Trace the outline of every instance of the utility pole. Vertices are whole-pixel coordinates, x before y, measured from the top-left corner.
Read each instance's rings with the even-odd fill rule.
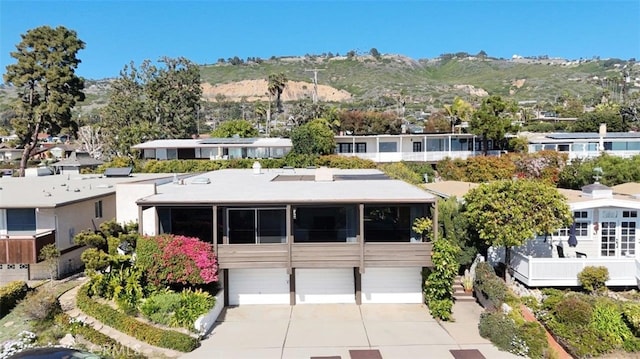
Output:
[[[314,104],[316,104],[318,100],[318,95],[317,86],[318,82],[317,77],[319,71],[324,71],[324,69],[319,69],[316,68],[312,69],[305,69],[305,72],[312,72],[314,73],[314,77],[312,78],[314,86],[313,101]]]

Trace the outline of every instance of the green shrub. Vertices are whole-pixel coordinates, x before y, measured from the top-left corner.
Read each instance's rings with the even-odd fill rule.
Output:
[[[591,305],[576,296],[567,296],[555,306],[555,316],[558,321],[563,324],[580,326],[589,324],[592,318],[593,309]]]
[[[626,325],[622,317],[622,314],[618,305],[610,300],[600,300],[595,305],[590,325],[595,329],[602,339],[603,342],[611,343],[611,346],[615,348],[621,347],[624,341],[633,337],[631,330]]]
[[[624,302],[622,308],[622,312],[623,318],[629,327],[631,329],[635,336],[640,336],[640,303],[632,302]]]
[[[180,305],[181,301],[181,296],[179,293],[171,292],[160,292],[146,299],[140,307],[141,313],[147,318],[153,322],[169,326],[174,313]]]
[[[578,279],[580,283],[587,291],[592,292],[600,292],[607,289],[605,283],[609,278],[609,273],[607,268],[603,266],[586,266],[578,275]]]
[[[44,288],[37,291],[29,293],[21,303],[20,309],[22,314],[26,319],[36,321],[45,321],[53,319],[55,315],[61,312],[61,307],[57,297],[53,291]]]
[[[482,337],[489,340],[500,349],[506,351],[512,351],[512,343],[517,330],[516,325],[514,320],[501,312],[485,312],[481,314],[479,324],[479,332]]]
[[[116,359],[142,359],[147,358],[143,355],[138,353],[132,349],[123,345],[112,338],[77,320],[70,317],[65,313],[60,313],[55,318],[55,323],[60,326],[66,331],[69,332],[75,336],[81,336],[86,340],[97,346],[101,349],[99,354],[103,355],[107,354],[109,358]]]
[[[496,275],[492,266],[486,262],[480,262],[476,268],[476,280],[475,287],[478,291],[482,292],[495,307],[499,307],[506,301],[508,294],[508,288],[503,280]]]
[[[18,302],[25,298],[28,292],[28,287],[26,282],[22,281],[13,281],[0,288],[0,319],[6,315],[16,306]]]
[[[192,351],[199,346],[199,340],[188,335],[170,330],[164,330],[139,321],[116,310],[107,305],[98,303],[91,299],[88,294],[88,288],[85,284],[78,292],[77,297],[77,305],[83,312],[95,318],[103,323],[131,336],[155,346],[186,352]]]
[[[208,293],[201,290],[194,291],[187,289],[180,292],[180,302],[178,307],[173,315],[171,322],[172,326],[182,327],[193,330],[195,320],[200,316],[208,312],[215,305],[215,298]]]
[[[531,358],[544,358],[549,349],[546,333],[542,325],[537,322],[524,322],[518,329],[518,337],[522,339],[525,342],[528,349],[527,356]]]

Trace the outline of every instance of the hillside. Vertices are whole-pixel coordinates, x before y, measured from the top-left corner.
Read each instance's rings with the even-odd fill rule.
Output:
[[[452,101],[456,95],[471,100],[491,94],[496,94],[515,100],[555,101],[558,97],[567,94],[581,98],[587,104],[600,96],[603,90],[619,94],[623,68],[627,62],[620,60],[601,60],[571,61],[559,59],[499,59],[453,56],[446,59],[413,59],[399,55],[384,55],[378,58],[367,55],[358,55],[350,58],[343,56],[308,56],[301,57],[282,57],[233,65],[227,62],[201,66],[204,99],[211,102],[232,101],[266,101],[267,78],[269,74],[283,72],[289,80],[282,97],[284,101],[309,100],[313,97],[313,69],[317,69],[319,100],[325,102],[345,102],[369,104],[382,103],[389,105],[401,99],[410,107],[421,108],[434,106],[439,107]],[[87,99],[79,108],[80,112],[87,113],[107,103],[109,80],[88,80],[86,86]],[[629,63],[630,75],[629,92],[640,90],[640,64]],[[0,85],[0,107],[5,107],[8,99],[16,93],[9,87]]]

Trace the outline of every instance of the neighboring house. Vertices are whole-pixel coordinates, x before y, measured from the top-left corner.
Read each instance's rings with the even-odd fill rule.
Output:
[[[122,184],[117,187],[119,223],[137,220],[144,235],[170,233],[196,237],[213,244],[219,262],[220,278],[227,304],[376,303],[422,303],[422,268],[431,266],[431,245],[411,230],[415,218],[429,216],[435,205],[435,197],[416,187],[398,180],[392,180],[378,170],[298,169],[261,169],[256,161],[253,170],[227,169],[186,177],[176,176],[170,184]]]
[[[580,158],[592,158],[597,157],[604,153],[614,156],[628,158],[640,154],[640,133],[628,132],[606,132],[606,127],[598,133],[530,133],[520,134],[528,138],[528,152],[532,153],[544,150],[552,150],[568,154],[569,160]]]
[[[638,230],[640,226],[640,183],[628,183],[610,188],[597,182],[583,187],[581,191],[560,189],[574,215],[575,226],[560,229],[557,233],[538,237],[529,241],[523,246],[512,249],[511,264],[513,271],[513,277],[530,287],[556,286],[579,286],[577,275],[587,266],[604,266],[608,268],[610,277],[607,286],[636,286],[640,277],[640,254],[638,250]],[[488,255],[488,261],[494,264],[504,261],[504,248],[491,248]],[[439,191],[449,193],[460,187],[454,184],[450,185],[451,191],[447,190],[447,182],[441,182]],[[461,195],[460,191],[456,191],[455,195]],[[436,184],[424,184],[428,187]]]
[[[6,163],[14,161],[18,161],[22,156],[23,149],[19,149],[10,147],[5,144],[0,144],[0,162],[6,162]]]
[[[179,139],[155,140],[132,146],[133,149],[140,150],[142,159],[172,160],[170,159],[206,159],[210,160],[221,159],[233,159],[250,158],[254,159],[265,158],[282,158],[291,150],[292,144],[290,139],[278,138],[204,138],[202,139]]]
[[[471,134],[417,134],[395,135],[371,135],[365,136],[343,135],[335,136],[336,144],[336,153],[340,155],[357,157],[371,160],[375,162],[398,162],[403,161],[436,162],[446,158],[457,158],[464,159],[479,155],[483,155],[481,138]],[[489,141],[490,154],[495,155],[501,152],[493,147],[493,142]]]
[[[0,285],[13,280],[31,280],[48,278],[46,267],[38,258],[40,249],[47,244],[55,243],[61,253],[58,269],[59,276],[78,270],[82,266],[80,255],[84,248],[75,245],[73,239],[74,235],[86,229],[94,230],[103,222],[116,218],[116,184],[123,182],[134,182],[161,176],[137,174],[125,177],[106,177],[99,175],[56,175],[40,177],[0,177]]]
[[[55,173],[66,174],[78,174],[84,169],[88,169],[92,170],[105,163],[90,156],[88,152],[82,152],[74,151],[70,153],[69,157],[63,159],[51,165],[56,169]]]

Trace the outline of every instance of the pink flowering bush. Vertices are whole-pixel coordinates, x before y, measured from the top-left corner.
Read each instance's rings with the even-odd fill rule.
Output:
[[[149,281],[156,285],[163,284],[167,285],[178,284],[184,285],[191,284],[208,284],[218,280],[217,273],[218,268],[213,246],[209,243],[203,242],[196,238],[177,235],[161,235],[152,237],[145,237],[138,241],[136,253],[136,265],[142,268],[145,272]]]

